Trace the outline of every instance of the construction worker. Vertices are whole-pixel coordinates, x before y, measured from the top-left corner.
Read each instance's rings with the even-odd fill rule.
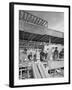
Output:
[[[56,46],[53,54],[53,60],[57,60],[58,58],[58,54],[59,54],[57,49],[58,49]]]

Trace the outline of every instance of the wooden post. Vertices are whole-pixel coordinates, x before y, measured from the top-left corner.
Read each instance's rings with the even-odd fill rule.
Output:
[[[49,35],[49,46],[51,43],[51,37]]]

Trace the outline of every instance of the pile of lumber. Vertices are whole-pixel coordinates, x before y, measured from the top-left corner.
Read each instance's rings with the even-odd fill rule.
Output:
[[[47,70],[45,68],[41,62],[36,62],[38,63],[32,63],[32,66],[34,78],[47,78],[51,76],[49,75]]]

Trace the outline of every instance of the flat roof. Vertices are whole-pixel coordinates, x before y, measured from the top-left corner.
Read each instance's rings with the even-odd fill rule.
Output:
[[[64,38],[61,38],[48,35],[44,35],[32,33],[29,32],[19,31],[19,40],[24,40],[31,41],[44,42],[45,42],[49,43],[49,39],[51,39],[51,43],[62,44],[64,44]]]

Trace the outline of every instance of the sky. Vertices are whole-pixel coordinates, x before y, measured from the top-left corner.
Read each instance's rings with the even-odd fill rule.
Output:
[[[64,32],[64,13],[62,12],[54,12],[50,11],[52,12],[48,11],[50,12],[40,11],[27,11],[30,13],[43,19],[47,21],[48,21],[48,29],[50,29],[58,31]]]

